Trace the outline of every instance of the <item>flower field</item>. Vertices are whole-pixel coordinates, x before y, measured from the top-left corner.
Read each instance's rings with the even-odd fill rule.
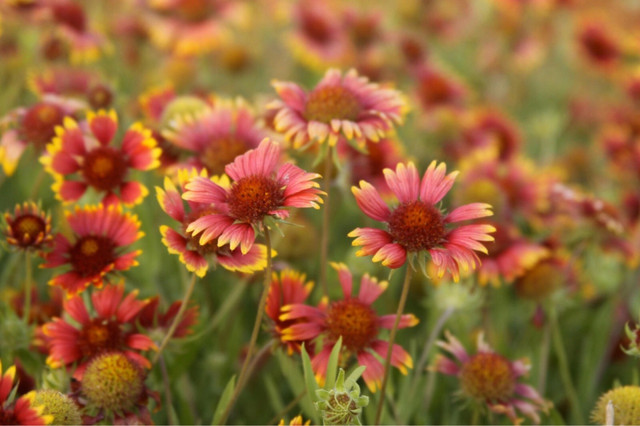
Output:
[[[221,0],[0,0],[0,279],[0,424],[577,424],[640,425],[640,5],[630,0],[405,0],[401,1]]]

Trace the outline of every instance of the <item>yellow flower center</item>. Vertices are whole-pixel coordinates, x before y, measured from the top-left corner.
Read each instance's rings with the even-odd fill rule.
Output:
[[[347,89],[341,86],[326,86],[314,90],[310,93],[305,107],[304,114],[305,119],[311,121],[317,121],[328,124],[333,119],[356,121],[361,111],[361,104],[355,95]]]
[[[217,175],[224,173],[225,166],[233,161],[237,156],[242,154],[247,151],[248,148],[245,142],[232,136],[216,138],[210,142],[204,151],[201,161],[203,162],[210,174]]]
[[[229,209],[232,216],[237,219],[244,222],[255,223],[261,220],[272,211],[278,208],[282,203],[284,199],[283,190],[275,180],[263,176],[253,175],[241,179],[233,184],[228,200]]]
[[[417,200],[401,204],[392,212],[388,222],[389,232],[393,237],[395,241],[404,247],[409,251],[418,251],[431,249],[441,243],[444,237],[445,233],[443,218],[441,212],[436,208],[421,201]]]
[[[378,334],[377,316],[371,307],[355,299],[349,299],[332,303],[329,308],[327,314],[327,329],[329,337],[332,341],[336,341],[341,335],[343,344],[348,350],[355,352],[359,351],[369,346]]]
[[[82,173],[88,184],[97,189],[105,191],[116,189],[124,180],[127,169],[127,165],[125,160],[119,152],[110,147],[98,147],[87,154],[82,170]]]
[[[502,356],[494,353],[478,353],[470,358],[463,366],[459,376],[461,381],[462,388],[465,393],[470,396],[478,399],[490,401],[504,401],[512,395],[515,387],[515,377],[509,361]]]
[[[607,425],[606,407],[611,400],[614,410],[613,425],[635,425],[640,424],[640,387],[636,386],[623,386],[611,390],[601,396],[596,405],[592,413],[592,419],[595,424]]]

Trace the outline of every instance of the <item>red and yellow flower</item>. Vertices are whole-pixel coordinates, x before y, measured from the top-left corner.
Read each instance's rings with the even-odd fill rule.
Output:
[[[109,205],[121,201],[127,205],[139,204],[148,193],[147,187],[136,181],[131,181],[130,169],[148,170],[158,167],[161,150],[156,147],[156,142],[151,136],[151,132],[138,123],[131,126],[124,135],[120,147],[114,147],[113,143],[118,127],[117,117],[114,111],[106,112],[101,110],[97,114],[90,111],[87,115],[89,134],[85,134],[80,126],[72,118],[65,118],[64,126],[56,129],[57,135],[47,147],[47,154],[40,158],[47,171],[54,176],[53,188],[58,199],[65,202],[73,202],[81,198],[89,188],[104,194],[102,203]]]
[[[380,387],[384,373],[383,365],[376,356],[385,358],[390,343],[377,337],[381,328],[392,329],[396,316],[395,314],[379,316],[371,306],[386,289],[389,283],[385,281],[379,282],[374,278],[366,274],[361,278],[359,294],[355,297],[352,296],[352,274],[345,264],[331,263],[337,272],[344,296],[343,300],[330,302],[324,297],[318,307],[314,307],[299,303],[288,305],[282,307],[283,314],[279,317],[281,321],[295,321],[295,323],[282,331],[282,339],[286,341],[300,341],[311,340],[323,335],[323,348],[312,358],[312,366],[317,377],[323,382],[330,354],[337,340],[342,336],[342,344],[346,353],[355,355],[359,364],[367,367],[362,376],[369,389],[373,392]],[[412,357],[399,345],[393,344],[391,363],[404,374],[413,366]],[[414,327],[419,321],[413,314],[402,315],[398,328]]]
[[[254,227],[262,223],[265,218],[284,219],[290,215],[286,208],[319,208],[322,192],[315,181],[320,175],[313,173],[308,173],[291,163],[279,164],[281,149],[278,143],[265,138],[258,147],[239,156],[233,162],[225,167],[225,173],[233,179],[233,183],[227,187],[217,184],[210,179],[200,176],[193,178],[186,186],[187,192],[182,196],[185,200],[212,205],[215,210],[192,221],[185,231],[196,235],[202,233],[198,243],[205,245],[217,238],[218,247],[229,245],[230,251],[239,246],[243,254],[247,254],[254,245],[256,235]]]
[[[285,338],[284,331],[292,325],[301,321],[289,320],[282,320],[280,317],[284,312],[282,307],[293,304],[303,304],[315,285],[312,281],[306,282],[306,275],[290,269],[285,269],[278,274],[274,272],[272,275],[265,311],[267,315],[273,323],[271,331],[274,336],[286,346],[289,356],[296,352],[300,352],[303,341],[298,341]],[[305,346],[309,352],[309,341]]]
[[[20,397],[14,401],[9,400],[14,385],[14,381],[16,373],[16,367],[12,366],[3,372],[2,363],[0,360],[0,424],[13,425],[45,425],[50,424],[53,420],[53,416],[49,415],[43,415],[43,407],[34,405],[34,400],[37,392],[32,391]]]
[[[274,87],[281,99],[271,103],[268,107],[277,110],[274,120],[274,124],[277,131],[284,134],[286,140],[292,142],[295,148],[303,147],[311,142],[323,143],[327,141],[332,147],[341,139],[353,140],[362,146],[367,140],[375,142],[388,135],[395,125],[403,122],[406,106],[399,92],[395,90],[382,87],[361,76],[353,69],[343,75],[338,69],[330,69],[312,91],[308,93],[296,84],[289,82],[273,82]]]
[[[492,412],[504,414],[515,424],[520,424],[522,420],[518,416],[518,411],[533,420],[536,424],[540,423],[539,411],[547,413],[552,404],[542,398],[533,387],[519,382],[520,378],[528,373],[530,366],[525,359],[512,361],[494,351],[483,339],[483,334],[478,334],[477,347],[477,354],[469,355],[459,340],[447,332],[447,341],[436,342],[440,347],[454,356],[454,361],[442,355],[437,356],[433,369],[443,374],[456,376],[460,380],[461,390],[464,395],[486,405]]]
[[[44,255],[45,262],[42,267],[51,268],[68,265],[70,269],[66,272],[56,276],[49,281],[50,285],[58,286],[64,289],[69,297],[83,291],[91,284],[101,288],[106,274],[115,271],[123,271],[137,265],[136,257],[141,254],[140,250],[123,253],[124,249],[135,242],[144,235],[139,229],[140,223],[135,215],[124,213],[119,205],[111,206],[98,205],[94,206],[76,207],[74,211],[66,211],[65,215],[73,234],[71,241],[65,236],[59,233],[54,237],[53,249]]]
[[[64,309],[73,322],[58,317],[43,326],[43,330],[48,339],[49,349],[47,364],[54,368],[77,366],[72,376],[80,381],[88,363],[98,355],[115,351],[121,351],[130,359],[143,368],[151,368],[151,362],[140,353],[157,347],[147,335],[136,332],[136,318],[149,301],[137,299],[138,290],[125,294],[124,284],[109,285],[92,293],[91,298],[92,314],[88,309],[82,297],[77,295],[65,300]]]
[[[51,232],[51,217],[43,211],[34,202],[25,202],[21,205],[17,204],[13,214],[6,212],[4,218],[6,223],[5,232],[7,243],[22,250],[40,250],[47,247],[53,239]]]
[[[399,268],[406,262],[408,253],[416,253],[428,251],[440,277],[448,270],[457,282],[461,271],[466,272],[476,267],[480,261],[475,251],[486,253],[488,251],[480,241],[494,241],[489,233],[496,231],[493,226],[485,224],[468,224],[449,229],[449,225],[459,222],[492,215],[490,204],[480,203],[473,203],[460,206],[446,215],[436,206],[450,190],[458,173],[454,171],[446,176],[446,164],[433,161],[428,168],[421,181],[414,163],[398,164],[395,171],[388,169],[383,170],[387,184],[398,200],[398,204],[391,208],[384,202],[376,188],[366,181],[360,181],[360,187],[351,187],[357,202],[362,211],[368,216],[387,225],[387,230],[371,228],[357,228],[350,233],[349,237],[356,237],[352,244],[361,248],[356,254],[360,256],[374,255],[372,260],[390,268]]]
[[[201,240],[203,236],[202,231],[195,232],[187,230],[192,222],[212,214],[221,214],[223,210],[209,203],[202,203],[195,201],[187,201],[187,210],[181,197],[185,192],[185,185],[192,179],[199,176],[222,188],[230,188],[229,179],[225,176],[208,178],[205,169],[198,173],[195,169],[190,172],[183,169],[178,172],[178,181],[179,189],[169,177],[165,178],[164,189],[156,187],[158,201],[162,209],[173,219],[181,224],[180,232],[165,225],[160,227],[163,242],[170,253],[178,255],[181,261],[186,267],[190,271],[201,277],[205,275],[209,267],[209,262],[218,263],[227,270],[244,273],[252,273],[262,270],[266,267],[267,247],[261,244],[253,244],[251,248],[244,253],[236,246],[232,249],[229,244],[219,244],[219,238],[215,237],[203,244]]]

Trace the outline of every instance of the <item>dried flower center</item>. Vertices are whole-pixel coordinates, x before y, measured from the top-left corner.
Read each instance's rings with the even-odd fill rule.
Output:
[[[355,121],[358,117],[361,111],[361,104],[355,95],[347,89],[341,86],[326,86],[315,89],[311,92],[305,105],[304,116],[306,120],[312,121],[317,121],[328,124],[334,119]]]
[[[549,261],[543,261],[538,263],[515,282],[516,291],[519,297],[535,301],[540,301],[546,298],[563,285],[565,275],[556,263]]]
[[[512,395],[515,387],[515,377],[509,361],[502,356],[494,353],[478,353],[470,358],[463,366],[460,374],[460,378],[463,391],[467,394],[475,398],[490,401],[504,401]]]
[[[55,135],[55,126],[63,124],[64,113],[61,108],[55,105],[44,103],[39,103],[30,108],[25,114],[22,120],[21,132],[23,137],[29,142],[33,143],[40,148],[47,144]]]
[[[82,328],[77,339],[77,344],[83,356],[89,358],[103,352],[120,348],[124,343],[123,336],[118,321],[96,318]]]
[[[327,314],[327,328],[329,337],[332,341],[336,341],[341,335],[343,340],[343,345],[350,351],[356,352],[368,347],[378,334],[377,316],[371,307],[355,299],[349,299],[332,303],[329,308]]]
[[[210,174],[217,175],[224,173],[225,166],[233,161],[237,156],[242,154],[247,151],[248,147],[244,140],[230,136],[212,139],[205,149],[201,159]]]
[[[82,173],[89,185],[99,190],[107,191],[117,188],[124,180],[127,169],[126,161],[118,151],[110,147],[97,147],[87,154],[82,170]]]
[[[436,208],[421,201],[418,200],[400,204],[393,212],[390,217],[388,222],[389,230],[395,241],[403,246],[409,251],[415,251],[428,250],[436,246],[441,243],[445,235],[445,231],[443,219],[441,212]]]
[[[115,244],[110,238],[98,236],[85,236],[77,241],[70,251],[70,262],[74,270],[83,277],[92,276],[100,273],[115,260]]]
[[[93,359],[86,368],[81,385],[82,393],[92,405],[104,410],[121,412],[131,410],[141,397],[144,389],[144,375],[140,368],[120,352],[114,352],[101,355]]]
[[[31,214],[25,214],[15,219],[15,220],[11,225],[11,232],[16,240],[17,239],[21,246],[27,246],[31,244],[46,233],[46,223],[42,218]]]
[[[233,184],[228,200],[229,209],[232,216],[240,221],[254,223],[260,221],[267,215],[281,205],[284,199],[284,192],[281,185],[277,181],[263,176],[253,175],[241,179]]]

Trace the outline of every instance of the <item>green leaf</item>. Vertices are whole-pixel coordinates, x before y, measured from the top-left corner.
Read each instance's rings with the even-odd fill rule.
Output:
[[[335,381],[336,377],[340,353],[342,345],[342,337],[340,337],[334,346],[329,357],[326,373],[325,384],[324,388],[328,390],[333,389],[335,385]]]
[[[304,342],[301,349],[301,354],[303,366],[304,377],[305,383],[307,390],[307,394],[312,400],[312,402],[315,402],[316,391],[319,387],[317,383],[312,369],[311,362],[310,358],[305,348]]]
[[[366,369],[366,366],[360,366],[353,370],[347,378],[345,382],[345,386],[348,390],[349,389],[354,385]]]
[[[309,417],[314,419],[312,423],[317,424],[319,421],[318,414],[313,403],[315,400],[315,391],[318,387],[311,368],[311,363],[308,354],[306,356],[308,365],[306,368],[303,354],[303,366],[304,374],[300,373],[299,366],[292,358],[288,356],[282,351],[276,351],[276,357],[279,363],[283,375],[287,381],[293,393],[298,394],[306,389],[308,396],[304,398],[300,401],[300,405],[304,413]],[[308,368],[309,373],[306,372]]]
[[[233,375],[225,387],[215,411],[211,424],[216,425],[220,423],[220,419],[226,410],[231,400],[232,395],[235,388],[235,382],[237,376]]]

